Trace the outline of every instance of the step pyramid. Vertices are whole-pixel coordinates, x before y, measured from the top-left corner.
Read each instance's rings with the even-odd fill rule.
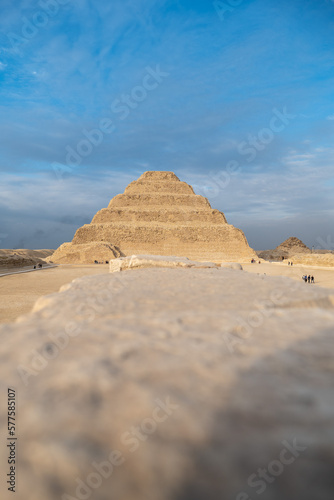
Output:
[[[212,208],[205,197],[195,194],[192,187],[178,178],[173,172],[148,171],[144,173],[139,179],[130,183],[122,194],[115,196],[106,208],[101,209],[94,217],[91,223],[83,226],[77,230],[71,243],[63,243],[52,256],[52,262],[65,263],[91,263],[95,260],[104,261],[119,257],[136,254],[169,255],[184,257],[194,260],[219,262],[229,260],[248,260],[256,257],[255,252],[250,248],[242,231],[227,223],[224,213]]]

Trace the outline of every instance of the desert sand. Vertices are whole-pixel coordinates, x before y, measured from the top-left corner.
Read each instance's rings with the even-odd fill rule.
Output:
[[[248,500],[257,498],[260,491],[265,500],[299,499],[308,500],[331,500],[333,492],[333,428],[334,408],[332,399],[334,368],[332,351],[334,324],[334,291],[289,279],[217,267],[205,269],[139,269],[83,277],[63,287],[61,292],[38,299],[32,313],[20,318],[19,322],[0,326],[2,344],[0,370],[1,393],[6,395],[8,386],[15,388],[19,405],[19,484],[25,485],[15,493],[16,500],[26,500],[27,494],[35,500],[69,500],[84,498],[98,500],[215,500],[219,499]],[[99,270],[95,267],[72,269],[58,268],[39,273],[38,279],[49,277],[58,285],[65,276]],[[35,279],[35,274],[4,278],[13,280]],[[6,421],[7,407],[0,405],[0,421]],[[6,446],[0,448],[1,464],[6,461]],[[287,269],[268,265],[268,269]]]
[[[78,266],[70,265],[63,265],[55,268],[47,269],[21,274],[16,274],[0,277],[0,323],[11,322],[21,315],[29,312],[38,298],[44,295],[58,292],[60,287],[70,282],[75,279],[86,275],[107,273],[109,269],[107,265]]]

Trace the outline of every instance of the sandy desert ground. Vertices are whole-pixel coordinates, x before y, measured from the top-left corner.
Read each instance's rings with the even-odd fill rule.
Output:
[[[59,265],[57,268],[47,269],[30,273],[6,276],[0,278],[0,323],[11,322],[21,315],[29,312],[38,298],[44,295],[58,292],[60,287],[70,282],[75,279],[86,275],[103,274],[108,273],[109,269],[108,265]],[[299,266],[293,266],[291,267],[284,263],[262,263],[260,264],[243,264],[244,270],[250,273],[261,274],[265,273],[269,276],[286,276],[301,282],[302,274],[314,274],[316,281],[316,285],[323,287],[334,288],[334,268],[322,268]]]
[[[300,281],[303,275],[313,275],[315,279],[315,284],[322,287],[330,288],[334,288],[334,267],[324,267],[300,265],[296,265],[290,266],[286,263],[265,263],[261,262],[261,264],[242,264],[245,271],[252,273],[266,274],[269,276],[286,276],[298,281]]]
[[[82,265],[78,266],[72,265],[62,265],[55,268],[39,270],[31,272],[0,277],[0,323],[11,322],[21,315],[29,312],[38,298],[44,295],[54,293],[59,291],[60,287],[68,283],[77,278],[87,275],[108,273],[109,269],[108,265],[94,265],[90,266]]]

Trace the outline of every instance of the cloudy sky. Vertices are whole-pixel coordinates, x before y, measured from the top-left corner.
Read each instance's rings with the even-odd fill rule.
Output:
[[[55,248],[65,241],[70,241],[78,227],[91,221],[94,214],[146,170],[172,170],[225,214],[229,223],[241,228],[254,249],[273,248],[290,236],[296,236],[312,247],[334,246],[333,216],[334,212],[334,2],[329,0],[163,0],[17,0],[1,0],[0,37],[0,248]]]

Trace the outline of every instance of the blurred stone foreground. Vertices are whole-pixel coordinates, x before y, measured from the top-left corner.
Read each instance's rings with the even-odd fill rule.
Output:
[[[16,324],[1,326],[1,337],[1,498],[21,500],[91,499],[96,500],[332,500],[334,489],[333,374],[334,290],[323,289],[288,279],[253,275],[227,268],[132,269],[131,270],[110,274],[81,278],[64,287],[61,292],[39,299],[32,314],[20,318]],[[15,495],[7,490],[4,477],[7,472],[7,387],[15,388],[17,397],[17,485]]]

